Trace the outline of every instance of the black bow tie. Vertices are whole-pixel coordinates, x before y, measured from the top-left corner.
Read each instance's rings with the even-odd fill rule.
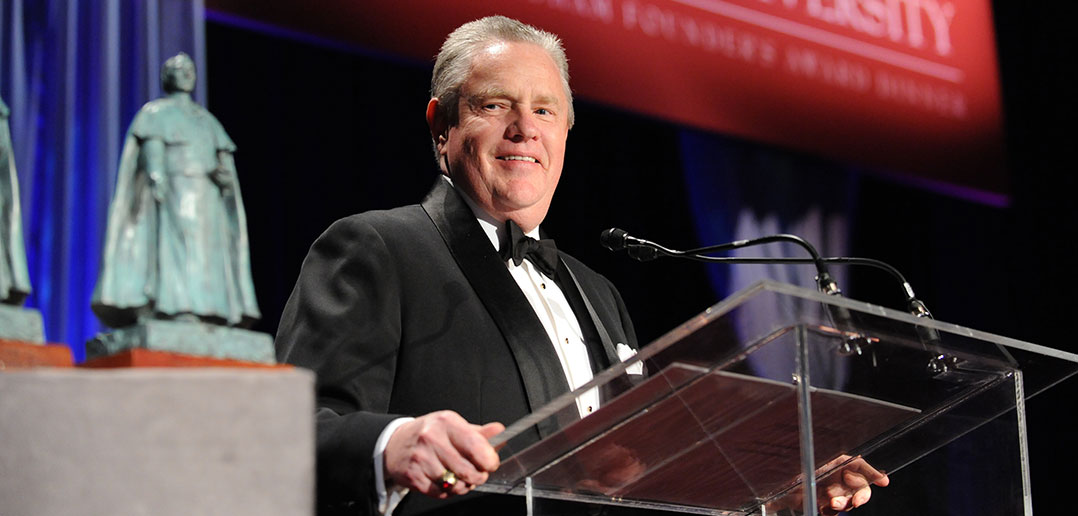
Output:
[[[527,236],[514,221],[508,220],[506,224],[508,239],[508,243],[503,248],[501,254],[503,260],[512,259],[514,264],[519,266],[525,258],[533,264],[543,273],[553,279],[558,265],[558,255],[554,240],[550,239],[537,240]]]

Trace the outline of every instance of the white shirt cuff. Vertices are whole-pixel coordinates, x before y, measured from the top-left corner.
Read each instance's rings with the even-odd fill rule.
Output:
[[[376,441],[373,453],[375,490],[378,496],[378,512],[384,516],[391,516],[394,509],[408,492],[408,489],[394,484],[388,486],[385,478],[384,453],[390,439],[395,430],[404,424],[414,420],[412,417],[403,417],[391,421],[383,430]]]

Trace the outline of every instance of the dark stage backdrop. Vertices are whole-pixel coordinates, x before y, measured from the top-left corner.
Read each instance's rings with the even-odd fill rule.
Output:
[[[773,210],[777,217],[798,210],[799,194],[834,195],[834,212],[848,220],[848,253],[886,260],[901,269],[939,319],[1075,352],[1078,346],[1068,339],[1076,280],[1071,270],[1076,217],[1073,170],[1064,157],[1066,135],[1048,130],[1048,122],[1070,121],[1072,114],[1057,102],[1068,95],[1073,78],[1058,71],[1067,53],[1059,15],[1008,5],[996,5],[1013,197],[1010,207],[985,206],[901,185],[825,159],[695,130],[590,102],[578,101],[578,125],[571,131],[562,183],[545,226],[561,246],[606,275],[620,287],[644,343],[722,298],[729,287],[729,272],[692,263],[665,262],[637,263],[599,248],[598,232],[614,225],[679,248],[713,243],[732,232],[730,220],[712,214],[727,203]],[[418,202],[437,176],[422,111],[428,99],[430,64],[210,21],[206,32],[210,106],[239,146],[236,159],[248,215],[253,270],[263,319],[255,329],[273,333],[309,245],[333,220],[353,213]],[[992,462],[1003,459],[982,443],[964,439],[900,474],[905,483],[915,483],[921,473],[938,479],[928,499],[905,496],[901,483],[876,491],[877,503],[860,514],[994,514]],[[1078,459],[1070,443],[1075,379],[1029,402],[1034,498],[1038,512],[1069,507],[1069,497],[1060,474]],[[843,285],[852,297],[893,307],[899,300],[889,279],[870,271],[849,271]],[[947,460],[969,464],[960,477],[939,479],[932,466]],[[726,170],[714,164],[720,159],[737,166]],[[799,174],[783,174],[792,166]]]

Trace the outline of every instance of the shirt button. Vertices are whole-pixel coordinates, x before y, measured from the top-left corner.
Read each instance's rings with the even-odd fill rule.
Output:
[[[541,283],[540,285],[542,289],[546,289],[547,288],[545,283]]]
[[[593,407],[592,406],[588,406],[587,408],[587,412],[590,413],[593,411]]]
[[[567,337],[565,340],[566,345],[567,344],[569,344],[569,340]]]

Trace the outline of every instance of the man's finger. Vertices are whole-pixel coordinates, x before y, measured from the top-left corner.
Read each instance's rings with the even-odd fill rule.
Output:
[[[459,453],[451,446],[446,448],[437,450],[440,462],[445,466],[435,477],[436,482],[441,483],[441,475],[447,471],[452,472],[456,480],[455,484],[465,484],[478,485],[484,483],[487,479],[488,475],[486,472],[480,471],[468,460]]]
[[[477,485],[486,481],[487,473],[481,465],[477,465],[471,456],[482,453],[471,449],[472,446],[484,446],[489,449],[490,446],[482,436],[467,425],[461,426],[451,425],[445,429],[444,441],[438,442],[434,450],[444,469],[453,472],[458,483]],[[440,471],[437,478],[439,478],[444,471]]]
[[[889,479],[886,474],[878,470],[872,466],[862,458],[858,458],[847,465],[844,469],[844,475],[851,473],[858,474],[869,483],[882,487],[889,485]]]
[[[448,437],[456,451],[473,466],[476,471],[485,474],[481,480],[477,479],[472,484],[478,484],[486,481],[486,473],[492,472],[500,466],[500,459],[497,453],[487,440],[490,436],[499,433],[498,427],[505,428],[499,423],[491,423],[481,427],[474,425],[469,425],[465,427],[449,427]]]
[[[834,482],[827,485],[825,489],[825,493],[826,497],[832,500],[839,497],[846,497],[850,496],[855,492],[840,482]]]
[[[447,487],[441,478],[435,479],[435,483],[440,485],[438,486],[448,494],[459,495],[465,494],[472,489],[473,485],[461,478],[457,477],[455,481]]]
[[[870,500],[871,496],[871,488],[867,486],[857,491],[852,497],[850,501],[851,505],[855,508],[865,504]]]
[[[849,461],[837,471],[837,476],[830,476],[834,480],[824,485],[823,492],[827,500],[821,506],[821,513],[827,515],[835,514],[858,507],[868,502],[871,497],[871,488],[873,484],[883,487],[889,484],[889,479],[885,473],[881,472],[860,457],[850,460],[849,456],[843,455],[830,462],[828,466],[836,466],[844,462]]]
[[[862,474],[856,471],[847,469],[842,472],[842,480],[845,485],[855,491],[870,485],[869,480]]]
[[[505,425],[495,422],[493,423],[489,423],[480,427],[478,431],[488,439],[488,440],[505,431]],[[507,442],[503,442],[494,447],[496,452],[500,452],[503,447],[506,446]]]
[[[505,430],[505,426],[501,423],[497,422],[494,422],[479,426],[476,428],[483,437],[489,439],[497,435]]]

